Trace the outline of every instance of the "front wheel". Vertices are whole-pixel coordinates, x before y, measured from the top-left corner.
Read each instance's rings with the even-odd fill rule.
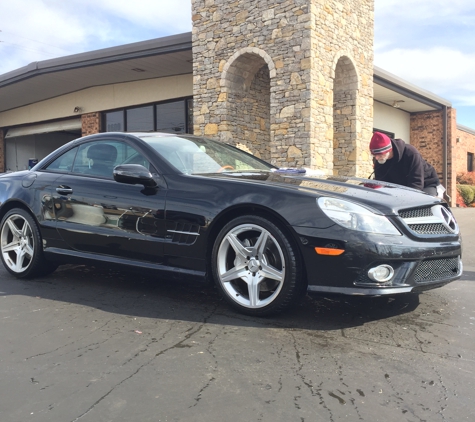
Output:
[[[22,209],[11,209],[3,218],[0,224],[0,240],[1,258],[5,267],[10,273],[19,278],[31,278],[45,275],[55,270],[57,265],[45,260],[42,253],[41,237],[38,226],[33,218],[27,212]]]
[[[225,225],[218,235],[213,247],[212,256],[212,271],[217,287],[227,302],[240,312],[248,315],[263,316],[281,312],[294,305],[300,297],[301,287],[303,283],[301,266],[298,253],[282,231],[273,223],[262,217],[249,215],[236,218]]]

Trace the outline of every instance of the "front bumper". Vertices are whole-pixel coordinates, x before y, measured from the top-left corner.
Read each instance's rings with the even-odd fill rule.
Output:
[[[344,230],[336,226],[326,229],[293,227],[297,233],[306,271],[309,292],[323,292],[356,295],[381,295],[414,292],[437,288],[460,278],[463,272],[461,238],[457,235],[436,238],[412,239],[406,236],[384,236]],[[390,265],[394,270],[394,275],[389,281],[377,282],[368,277],[368,271],[379,265]],[[344,254],[337,256],[317,255],[315,247],[328,247],[330,244],[345,250]]]

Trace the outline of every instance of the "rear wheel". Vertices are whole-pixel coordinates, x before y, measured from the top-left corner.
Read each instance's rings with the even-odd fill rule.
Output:
[[[231,221],[221,230],[214,244],[212,255],[212,271],[217,287],[227,302],[241,313],[262,316],[282,312],[297,302],[301,295],[302,273],[297,252],[285,235],[275,224],[260,216],[242,216]]]
[[[42,252],[41,238],[38,226],[33,218],[27,212],[22,209],[11,209],[3,218],[0,224],[0,239],[1,259],[7,271],[19,278],[31,278],[46,275],[54,271],[58,266],[44,259]]]

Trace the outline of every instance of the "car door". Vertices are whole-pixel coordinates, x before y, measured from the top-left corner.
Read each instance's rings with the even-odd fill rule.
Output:
[[[89,142],[78,146],[72,171],[60,177],[53,188],[52,197],[57,231],[70,249],[89,254],[99,254],[119,258],[153,262],[160,265],[163,261],[163,244],[165,233],[164,211],[167,191],[164,182],[156,175],[160,186],[154,190],[146,189],[141,185],[130,185],[117,182],[112,178],[112,170],[115,165],[130,162],[140,162],[149,165],[147,160],[133,147],[125,143],[108,138],[99,141]],[[100,162],[100,167],[94,168]]]

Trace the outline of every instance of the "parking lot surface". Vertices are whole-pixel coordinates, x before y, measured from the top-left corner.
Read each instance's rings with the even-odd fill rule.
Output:
[[[33,281],[17,280],[0,267],[0,422],[209,421],[473,421],[475,408],[475,210],[456,208],[454,212],[462,229],[464,245],[464,274],[461,280],[423,294],[375,298],[336,296],[307,296],[301,305],[291,312],[272,318],[255,318],[239,315],[228,308],[212,287],[181,280],[161,280],[149,274],[130,273],[84,266],[63,266],[50,276]]]

